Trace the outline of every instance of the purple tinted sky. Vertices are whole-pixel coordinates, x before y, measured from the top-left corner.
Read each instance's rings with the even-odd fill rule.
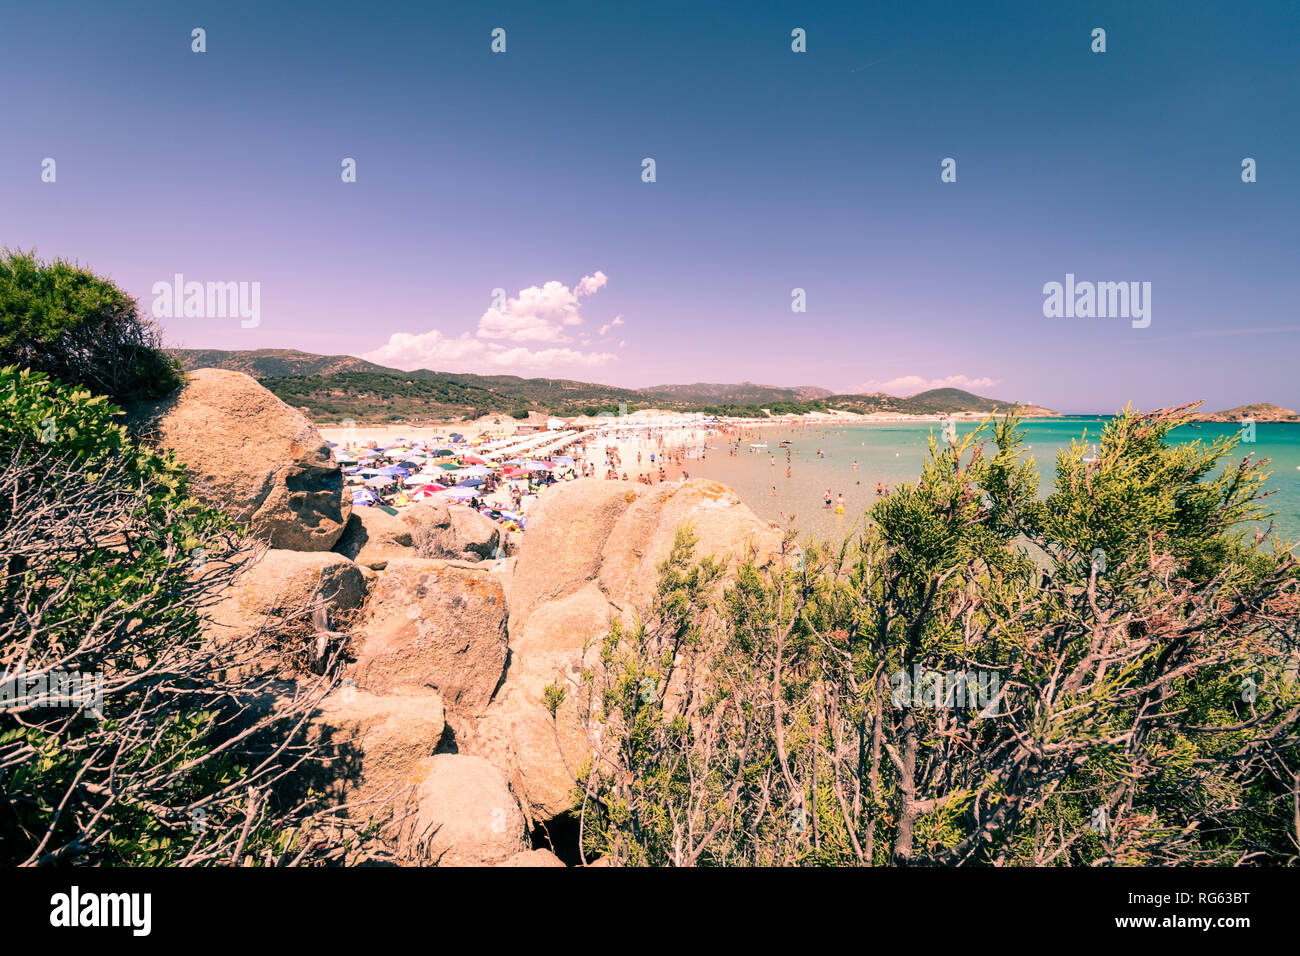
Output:
[[[396,333],[439,333],[468,347],[413,363],[441,369],[570,377],[632,386],[701,380],[883,387],[903,394],[950,377],[980,393],[1084,412],[1205,398],[1216,408],[1259,399],[1300,406],[1296,374],[1300,183],[1297,179],[1300,21],[1293,2],[1168,4],[908,3],[873,12],[860,3],[808,13],[802,4],[479,4],[455,10],[420,4],[47,3],[11,6],[0,39],[0,71],[7,91],[0,148],[0,242],[78,261],[111,276],[149,308],[157,280],[260,281],[263,313],[255,330],[230,319],[166,319],[170,345],[366,354]],[[493,290],[575,283],[600,269],[608,284],[579,302],[582,325],[548,326],[551,342],[476,335]],[[1082,279],[1152,282],[1152,326],[1137,331],[1124,319],[1044,319],[1042,286],[1070,272]],[[521,364],[510,356],[552,347],[616,356],[602,364]],[[358,183],[340,182],[341,158],[357,158]],[[1090,30],[1106,27],[1108,53],[1090,52]],[[958,182],[939,182],[942,158],[957,158]],[[807,289],[807,314],[791,314],[791,288]],[[190,30],[205,27],[209,52],[190,52]],[[1256,158],[1260,181],[1242,184],[1240,161]],[[808,53],[790,52],[792,28],[807,29]],[[507,29],[507,53],[491,54],[489,32]],[[57,159],[57,183],[40,182],[42,158]],[[656,158],[658,182],[640,181],[644,156]],[[620,314],[625,323],[602,337],[596,330]]]

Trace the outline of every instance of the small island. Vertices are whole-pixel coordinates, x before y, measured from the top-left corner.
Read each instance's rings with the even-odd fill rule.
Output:
[[[1250,419],[1257,423],[1300,422],[1300,414],[1292,410],[1270,403],[1263,402],[1244,405],[1222,411],[1195,415],[1194,422],[1227,422],[1238,423],[1245,419]]]

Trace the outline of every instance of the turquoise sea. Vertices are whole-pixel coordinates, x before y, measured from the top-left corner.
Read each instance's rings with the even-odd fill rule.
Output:
[[[787,518],[801,533],[838,541],[876,500],[875,487],[878,480],[892,485],[917,480],[932,429],[937,436],[939,426],[931,423],[881,423],[834,427],[796,426],[768,426],[746,430],[738,457],[728,456],[726,437],[710,438],[708,450],[692,449],[684,465],[693,477],[711,478],[730,485],[763,518],[780,521]],[[1257,459],[1268,458],[1271,476],[1264,486],[1277,491],[1266,501],[1274,516],[1275,530],[1283,539],[1300,540],[1300,423],[1270,424],[1256,424],[1255,442],[1238,444],[1231,461],[1252,453]],[[1073,439],[1097,440],[1108,418],[1097,415],[1024,422],[1028,452],[1035,461],[1042,477],[1040,491],[1045,497],[1053,488],[1056,453]],[[1181,428],[1169,437],[1172,442],[1212,439],[1241,432],[1236,424],[1203,424]],[[845,495],[845,515],[824,508],[825,490]],[[777,446],[782,440],[790,440],[790,478],[786,478],[787,450]],[[959,435],[974,430],[976,422],[958,422]],[[751,443],[765,443],[766,448],[750,449]]]

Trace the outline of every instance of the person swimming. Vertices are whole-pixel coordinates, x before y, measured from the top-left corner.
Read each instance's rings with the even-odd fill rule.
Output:
[[[845,500],[843,495],[841,492],[836,501],[836,514],[842,514],[845,512]]]
[[[832,504],[833,496],[831,490],[828,488],[825,493],[825,507],[829,509]]]
[[[883,494],[883,487],[882,482],[878,481],[876,487],[875,493],[879,496]]]

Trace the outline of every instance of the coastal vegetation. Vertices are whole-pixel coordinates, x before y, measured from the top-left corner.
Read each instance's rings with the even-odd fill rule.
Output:
[[[303,682],[273,709],[266,706],[274,686],[265,675],[298,652],[267,631],[218,642],[203,633],[204,614],[230,582],[265,550],[222,511],[191,498],[188,474],[171,456],[139,443],[121,422],[116,400],[162,394],[179,383],[179,370],[156,346],[155,333],[115,285],[66,263],[43,264],[26,254],[9,254],[0,264],[0,332],[6,351],[29,367],[0,367],[0,861],[7,865],[183,865],[207,863],[307,863],[338,859],[367,838],[332,825],[334,813],[302,781],[316,751],[299,740],[298,730],[336,679],[325,675]]]
[[[1140,414],[1129,409],[1108,423],[1096,454],[1078,442],[1057,457],[1054,490],[1043,501],[1014,416],[991,422],[953,446],[933,445],[921,476],[872,508],[865,532],[842,543],[799,546],[791,536],[777,561],[743,567],[717,600],[722,568],[697,554],[687,528],[663,565],[653,608],[635,625],[617,625],[593,648],[600,658],[577,682],[550,686],[552,712],[569,694],[581,702],[592,757],[577,774],[576,813],[585,854],[634,865],[1212,865],[1296,863],[1300,842],[1300,688],[1296,680],[1300,586],[1292,549],[1241,532],[1263,517],[1265,471],[1249,456],[1210,479],[1237,439],[1170,444],[1163,439],[1188,419],[1186,408]]]

